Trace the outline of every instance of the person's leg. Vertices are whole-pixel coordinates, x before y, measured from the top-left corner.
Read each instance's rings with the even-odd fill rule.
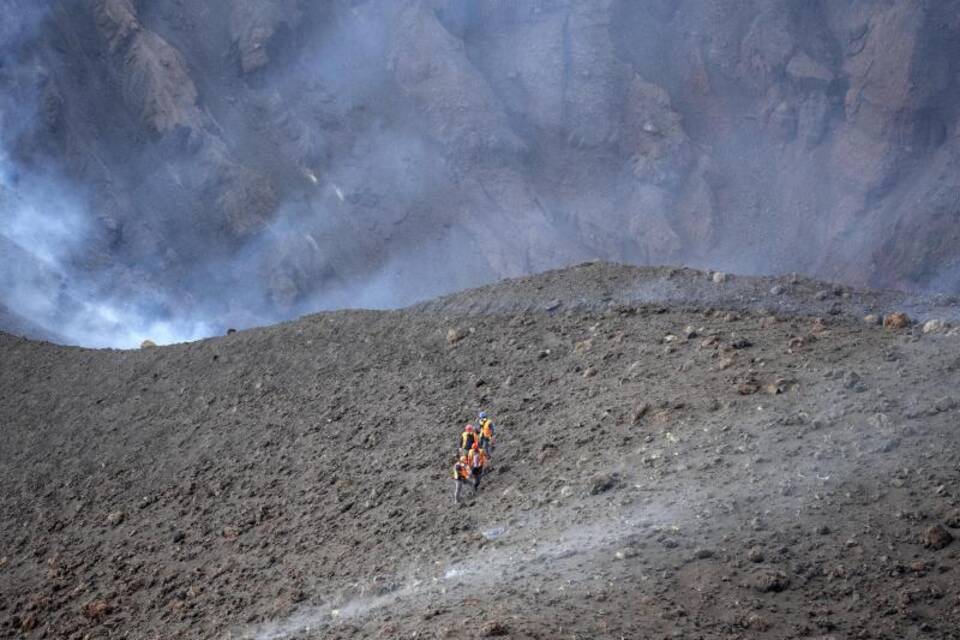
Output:
[[[455,493],[454,497],[457,504],[460,502],[463,483],[461,479],[455,479]]]

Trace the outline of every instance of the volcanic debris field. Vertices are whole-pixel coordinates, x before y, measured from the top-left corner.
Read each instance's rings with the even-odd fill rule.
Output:
[[[75,349],[0,334],[0,506],[0,636],[38,638],[734,638],[960,638],[958,474],[960,338],[918,312],[946,314],[954,302],[909,300],[899,294],[855,291],[797,278],[747,279],[682,269],[641,269],[595,263],[507,282],[398,311],[339,311],[189,344],[129,351]],[[450,474],[459,429],[482,407],[494,415],[499,439],[490,473],[476,498],[454,506]],[[916,322],[897,329],[863,321],[909,307]]]

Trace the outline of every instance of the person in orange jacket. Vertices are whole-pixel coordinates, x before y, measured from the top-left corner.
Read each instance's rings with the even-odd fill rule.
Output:
[[[455,491],[454,496],[455,500],[455,504],[459,504],[462,492],[463,485],[468,482],[471,476],[471,471],[468,458],[465,454],[459,458],[455,464],[453,470],[453,478],[455,481]]]
[[[478,442],[475,441],[467,457],[469,462],[471,476],[473,479],[473,490],[475,494],[479,489],[480,483],[488,458],[486,454],[480,447]]]
[[[473,425],[471,424],[467,424],[460,436],[459,445],[459,449],[460,455],[467,455],[474,445],[478,442],[478,435]]]
[[[489,458],[492,454],[495,443],[495,425],[485,412],[481,411],[479,414],[478,431],[479,441],[480,447]]]

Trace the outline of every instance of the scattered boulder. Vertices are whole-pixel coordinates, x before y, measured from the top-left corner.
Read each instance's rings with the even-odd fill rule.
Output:
[[[578,355],[582,355],[587,352],[591,350],[593,343],[592,339],[587,339],[574,343],[574,353]]]
[[[785,292],[785,288],[781,285],[774,285],[769,291],[771,295],[777,296],[781,295]]]
[[[808,346],[817,341],[817,337],[812,334],[805,336],[795,336],[788,341],[788,352],[792,353],[793,352]]]
[[[951,327],[945,321],[938,319],[931,319],[924,323],[922,327],[922,332],[925,334],[932,334],[945,333]]]
[[[956,529],[960,528],[960,510],[956,510],[947,515],[944,521],[947,527]]]
[[[795,381],[784,378],[777,378],[774,382],[766,384],[763,391],[769,395],[779,395],[786,392],[795,385]]]
[[[911,322],[910,318],[904,312],[895,312],[885,315],[883,322],[884,328],[897,330],[906,328],[910,326]]]
[[[737,392],[741,395],[752,395],[756,393],[760,390],[760,385],[754,381],[746,381],[739,384],[737,388]]]
[[[713,282],[718,284],[726,282],[728,279],[728,274],[721,272],[714,272],[711,278]]]
[[[699,350],[714,348],[718,346],[721,342],[719,336],[714,335],[706,338],[700,343]]]
[[[122,511],[115,511],[108,514],[106,518],[106,523],[113,527],[119,526],[125,519],[125,513]]]
[[[754,589],[762,593],[767,593],[771,592],[776,593],[784,591],[790,586],[790,579],[784,571],[765,570],[753,574],[750,582]]]
[[[498,621],[491,621],[484,625],[481,631],[482,637],[497,637],[509,635],[509,629],[506,624]]]
[[[738,350],[748,348],[753,346],[752,342],[744,338],[740,338],[731,342],[731,347]]]
[[[747,556],[748,560],[755,563],[760,563],[765,560],[765,556],[763,550],[759,547],[754,546],[749,549]]]
[[[84,616],[91,620],[100,620],[110,613],[110,605],[104,600],[98,599],[88,602],[83,608],[83,612]]]
[[[156,343],[151,340],[147,339],[146,339],[141,342],[140,349],[152,348],[157,346]]]
[[[447,333],[446,336],[447,343],[451,345],[455,344],[463,340],[468,336],[468,332],[461,328],[450,328]]]
[[[226,335],[232,335],[238,332],[237,331],[235,328],[228,328],[226,332]]]
[[[925,547],[934,550],[939,550],[944,548],[951,544],[954,538],[952,534],[942,525],[936,524],[926,529],[923,533],[922,540]]]
[[[592,479],[591,478],[589,491],[590,495],[597,495],[608,491],[615,487],[617,480],[616,474],[610,474],[603,473],[595,475]]]
[[[547,303],[545,310],[548,312],[552,312],[558,310],[562,305],[562,301],[558,299],[554,299]]]
[[[879,315],[873,314],[869,314],[864,316],[863,320],[865,324],[873,326],[881,325],[881,319]]]
[[[714,557],[715,553],[712,549],[706,548],[697,548],[694,552],[694,557],[697,559],[709,559]]]

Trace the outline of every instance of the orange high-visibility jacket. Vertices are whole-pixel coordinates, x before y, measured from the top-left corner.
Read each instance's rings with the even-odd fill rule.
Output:
[[[492,421],[489,419],[483,419],[480,424],[480,432],[483,437],[488,440],[492,440],[494,436],[494,427]]]
[[[458,462],[454,465],[453,476],[454,480],[465,480],[469,478],[470,474],[470,470],[466,464]]]
[[[475,450],[471,450],[469,454],[470,466],[473,468],[482,468],[486,465],[487,461],[487,456],[480,448]]]

